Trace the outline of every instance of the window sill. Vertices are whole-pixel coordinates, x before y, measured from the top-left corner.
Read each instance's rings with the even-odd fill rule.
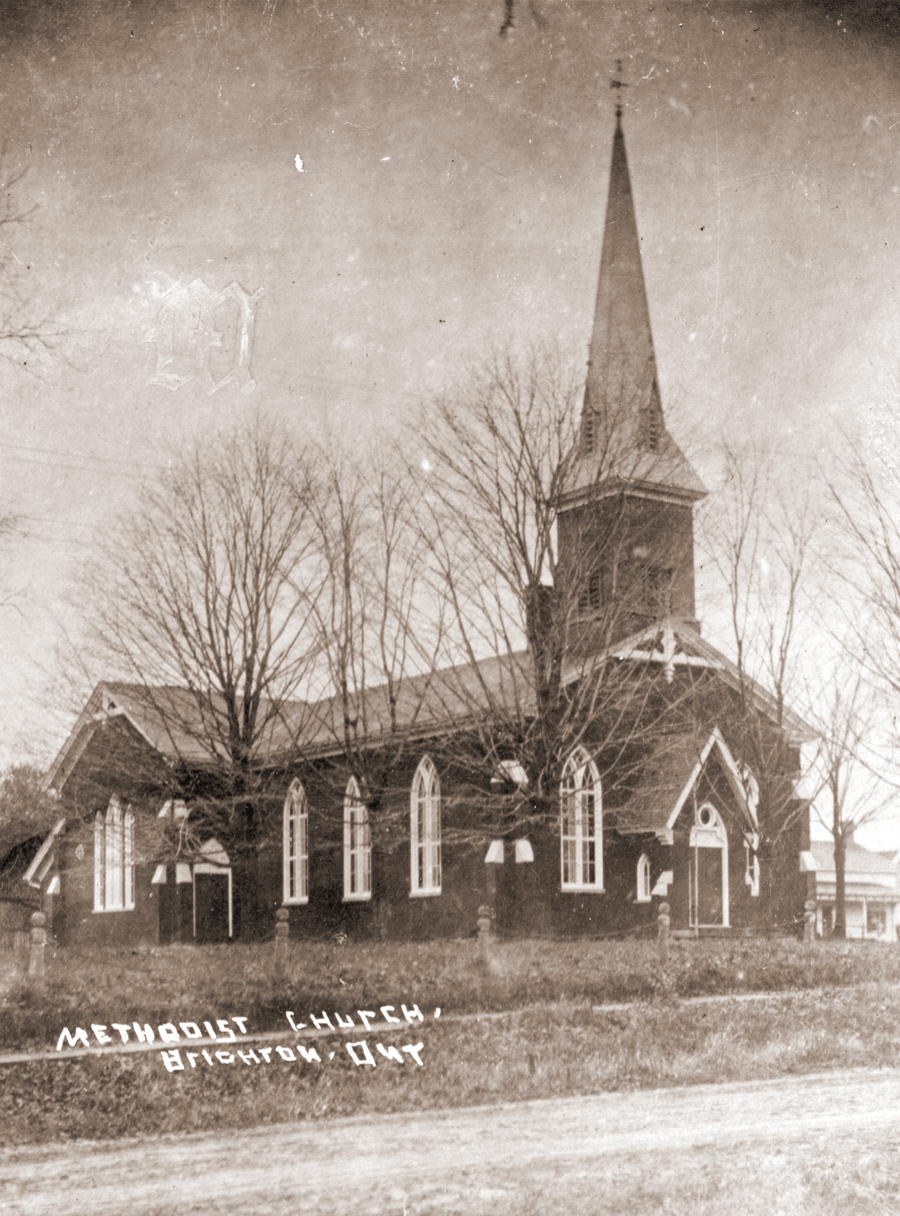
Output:
[[[310,901],[308,896],[304,896],[300,897],[295,897],[291,898],[285,897],[282,902],[282,906],[301,906],[306,904]]]
[[[441,888],[427,888],[429,889],[413,890],[410,893],[410,898],[424,898],[440,896],[441,894]]]
[[[346,903],[355,902],[366,902],[371,901],[372,896],[371,892],[361,894],[345,894],[342,899],[342,902]]]
[[[122,907],[110,908],[102,908],[94,907],[93,912],[96,914],[101,914],[118,913],[134,911],[135,907],[134,903]]]
[[[567,893],[582,894],[586,893],[605,894],[605,887],[594,885],[586,885],[564,884],[561,888],[562,893]]]

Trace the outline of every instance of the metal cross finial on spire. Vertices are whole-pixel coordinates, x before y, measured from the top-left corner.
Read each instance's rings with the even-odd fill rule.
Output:
[[[616,90],[628,87],[628,84],[618,79],[613,78],[610,82],[610,88]],[[617,100],[616,109],[616,116],[619,120],[622,115],[622,108],[621,103]],[[616,71],[619,76],[622,74],[622,63],[620,59],[616,60]]]

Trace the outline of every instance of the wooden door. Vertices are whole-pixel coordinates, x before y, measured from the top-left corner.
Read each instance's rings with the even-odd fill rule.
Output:
[[[720,925],[724,924],[723,879],[723,852],[721,848],[697,846],[693,849],[691,917],[693,927]]]
[[[194,936],[197,943],[207,943],[227,941],[229,937],[229,873],[194,872]]]

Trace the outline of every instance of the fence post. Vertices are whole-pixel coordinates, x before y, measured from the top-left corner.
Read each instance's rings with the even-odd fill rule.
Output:
[[[668,961],[668,952],[670,917],[670,906],[667,902],[663,902],[659,905],[658,926],[658,953],[660,962],[664,963]]]
[[[478,932],[478,958],[485,964],[490,964],[492,956],[492,946],[493,942],[492,921],[493,913],[491,907],[485,904],[478,908],[477,928]]]
[[[42,981],[45,975],[45,950],[47,935],[45,928],[46,918],[42,912],[34,912],[31,917],[32,925],[28,974],[30,979]]]
[[[816,934],[817,905],[815,900],[810,899],[805,902],[804,924],[804,939],[807,945],[811,948],[815,942]]]
[[[289,912],[287,908],[281,906],[276,912],[274,960],[276,970],[282,973],[285,968],[287,960],[289,933]]]

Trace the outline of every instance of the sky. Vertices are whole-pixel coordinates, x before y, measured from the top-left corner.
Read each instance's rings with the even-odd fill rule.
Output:
[[[173,455],[214,428],[258,416],[285,421],[299,437],[364,438],[390,428],[497,345],[551,343],[586,358],[599,260],[616,99],[621,100],[664,410],[672,431],[702,468],[705,437],[761,433],[797,456],[814,455],[842,426],[866,438],[892,422],[900,331],[897,285],[900,250],[900,24],[883,5],[614,3],[514,0],[512,29],[503,36],[504,0],[446,2],[245,0],[0,2],[0,112],[7,173],[25,173],[17,198],[34,212],[0,242],[0,257],[24,268],[34,315],[53,314],[60,336],[53,356],[21,356],[0,363],[0,509],[18,515],[21,529],[0,555],[0,654],[0,761],[52,758],[72,720],[54,699],[54,647],[77,624],[74,579],[143,479],[161,476]],[[188,343],[188,317],[219,327],[221,346]],[[241,355],[239,299],[248,321]]]

